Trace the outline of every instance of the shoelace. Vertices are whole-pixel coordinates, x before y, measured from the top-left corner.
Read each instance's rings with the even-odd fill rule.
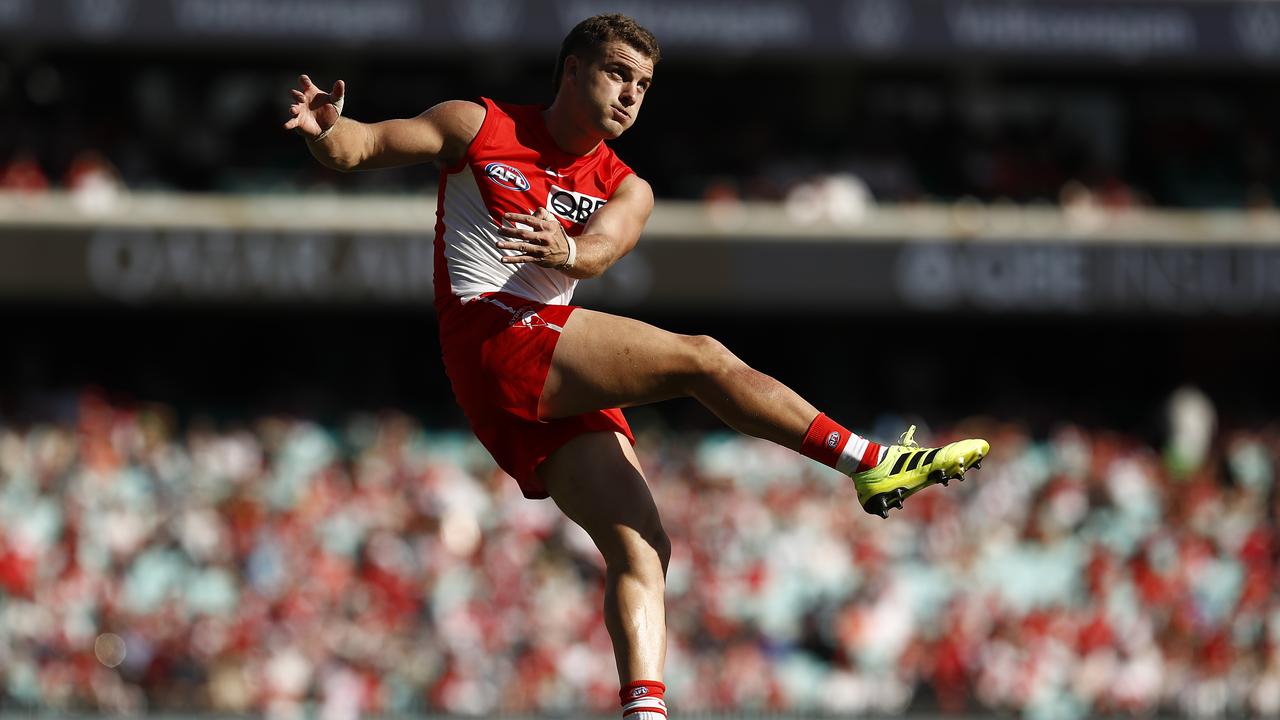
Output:
[[[909,448],[916,448],[920,447],[919,444],[914,441],[914,433],[917,427],[913,424],[901,435],[899,445]]]

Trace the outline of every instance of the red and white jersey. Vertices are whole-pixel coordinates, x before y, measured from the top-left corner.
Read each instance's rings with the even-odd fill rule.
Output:
[[[580,235],[592,214],[606,203],[623,179],[632,172],[603,142],[589,155],[577,156],[560,151],[544,124],[541,106],[505,104],[482,98],[487,111],[483,124],[460,163],[443,171],[439,188],[435,245],[435,290],[437,305],[451,294],[466,302],[485,292],[506,292],[546,304],[569,304],[577,281],[558,271],[530,263],[502,264],[500,258],[521,252],[498,249],[495,244],[504,239],[496,232],[504,212],[531,214],[541,206],[558,218],[570,236]]]

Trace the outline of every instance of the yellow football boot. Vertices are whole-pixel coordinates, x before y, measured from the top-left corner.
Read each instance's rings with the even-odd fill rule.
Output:
[[[926,486],[937,483],[946,486],[952,478],[963,481],[967,469],[978,467],[989,450],[989,443],[981,439],[967,439],[951,443],[940,448],[922,448],[913,441],[915,428],[913,424],[901,437],[900,444],[888,446],[883,460],[872,469],[852,475],[859,501],[866,512],[886,518],[890,508],[901,509],[905,499]]]

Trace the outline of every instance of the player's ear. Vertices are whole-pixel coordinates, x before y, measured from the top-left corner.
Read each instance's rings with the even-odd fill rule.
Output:
[[[577,55],[570,54],[566,57],[563,71],[564,77],[574,83],[578,81],[578,74],[581,68],[581,62]]]

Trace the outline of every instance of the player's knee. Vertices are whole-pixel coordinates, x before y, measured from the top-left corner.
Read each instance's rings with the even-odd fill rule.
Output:
[[[614,571],[643,576],[665,577],[671,554],[671,546],[669,538],[659,522],[655,521],[632,529],[619,528],[617,541],[601,548],[607,565]]]
[[[688,340],[694,356],[694,363],[698,374],[702,376],[710,376],[722,375],[732,371],[740,365],[741,361],[719,341],[709,336],[690,336]]]
[[[657,532],[647,537],[648,542],[650,546],[656,554],[660,563],[663,575],[665,578],[669,564],[672,550],[669,536],[660,527]]]
[[[639,535],[637,543],[633,550],[633,562],[642,562],[650,565],[656,560],[663,577],[665,577],[671,554],[671,545],[668,535],[658,522],[644,529]]]

